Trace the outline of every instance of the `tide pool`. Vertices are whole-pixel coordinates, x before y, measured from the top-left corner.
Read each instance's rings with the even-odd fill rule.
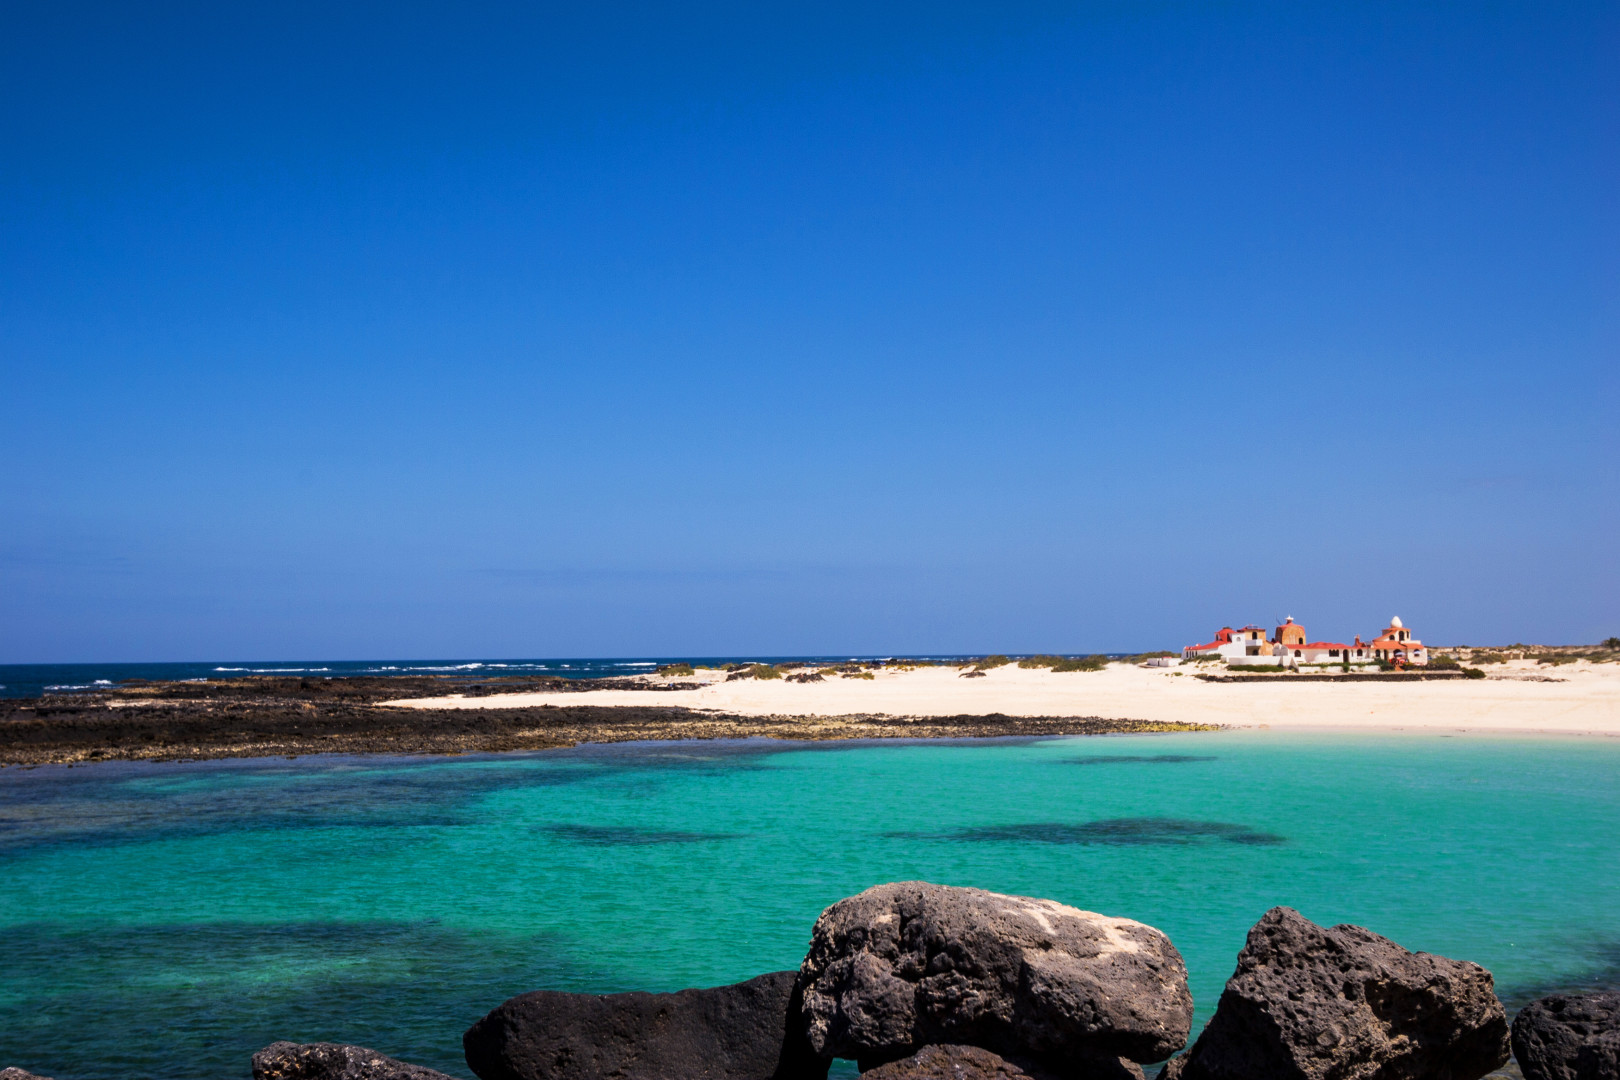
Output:
[[[1200,1026],[1212,1010],[1249,926],[1270,906],[1287,903],[1318,923],[1356,922],[1410,947],[1485,964],[1509,1004],[1550,989],[1620,982],[1620,742],[1411,735],[1304,736],[1251,732],[941,743],[643,743],[482,758],[321,758],[0,769],[0,1061],[72,1080],[247,1077],[250,1053],[277,1038],[354,1042],[464,1077],[460,1032],[505,997],[539,987],[602,992],[721,984],[799,964],[816,914],[833,901],[883,881],[920,879],[1042,897],[1147,922],[1167,932],[1187,960]]]

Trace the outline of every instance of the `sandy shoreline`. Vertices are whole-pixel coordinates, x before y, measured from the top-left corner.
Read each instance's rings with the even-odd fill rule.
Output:
[[[1620,665],[1580,662],[1553,667],[1517,661],[1491,666],[1487,679],[1399,683],[1387,681],[1293,682],[1285,674],[1272,680],[1225,683],[1194,678],[1191,666],[1167,670],[1116,663],[1101,671],[1060,673],[1007,666],[987,671],[982,678],[963,678],[956,668],[875,671],[873,679],[832,677],[813,683],[750,679],[726,681],[723,673],[702,670],[680,679],[693,689],[654,689],[659,677],[646,676],[647,689],[602,689],[588,692],[590,705],[618,707],[656,705],[745,716],[835,717],[861,714],[914,717],[1000,714],[1011,717],[1092,716],[1157,722],[1343,731],[1409,729],[1600,736],[1620,736]],[[390,707],[419,709],[524,709],[582,703],[576,693],[544,691],[471,697],[445,696],[390,701]]]
[[[812,682],[728,677],[702,668],[692,674],[587,680],[552,677],[396,676],[355,678],[247,677],[197,682],[133,682],[82,693],[0,701],[0,765],[338,754],[449,754],[539,750],[590,742],[763,738],[805,740],[1029,737],[1226,729],[1555,738],[1620,738],[1620,664],[1580,662],[1553,667],[1526,662],[1492,665],[1489,678],[1432,680],[1360,677],[1325,683],[1283,675],[1257,680],[1208,682],[1193,673],[1115,662],[1103,670],[1063,672],[1003,666],[970,678],[958,667],[860,668]]]

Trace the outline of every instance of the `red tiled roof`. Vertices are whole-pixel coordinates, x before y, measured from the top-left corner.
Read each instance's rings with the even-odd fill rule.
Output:
[[[1324,642],[1314,642],[1294,647],[1298,648],[1313,649],[1346,649],[1351,647],[1342,643]]]

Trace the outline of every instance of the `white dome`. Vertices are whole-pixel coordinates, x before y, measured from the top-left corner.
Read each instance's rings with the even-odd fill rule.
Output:
[[[1390,625],[1395,628],[1399,628],[1404,627],[1400,617],[1396,616],[1392,617]]]

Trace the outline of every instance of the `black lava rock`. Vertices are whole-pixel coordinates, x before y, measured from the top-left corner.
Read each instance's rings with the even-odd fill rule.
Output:
[[[1168,1063],[1159,1080],[1476,1080],[1508,1061],[1508,1025],[1489,972],[1475,964],[1410,951],[1363,928],[1349,925],[1322,928],[1287,907],[1273,908],[1253,927],[1211,1021],[1187,1054]]]
[[[604,995],[535,991],[508,1000],[472,1026],[462,1039],[469,1067],[483,1080],[825,1080],[829,1062],[814,1056],[802,1034],[795,971],[772,973],[735,985],[657,994],[639,992]]]
[[[299,1044],[281,1040],[255,1053],[252,1060],[253,1080],[454,1080],[445,1074],[425,1067],[405,1063],[364,1047],[330,1043]]]
[[[1576,1080],[1620,1080],[1620,1031],[1611,1030],[1590,1040],[1581,1046],[1576,1058]]]
[[[1061,1068],[1010,1061],[993,1052],[978,1047],[950,1044],[938,1044],[924,1047],[908,1057],[872,1068],[862,1074],[862,1080],[1144,1080],[1140,1066],[1125,1059],[1100,1057],[1071,1059]]]
[[[16,1067],[8,1067],[0,1070],[0,1080],[50,1080],[50,1078],[41,1077]]]
[[[1138,1061],[1159,1061],[1186,1044],[1192,1007],[1183,960],[1163,932],[1131,920],[1086,912],[1051,901],[919,882],[880,885],[832,905],[818,918],[800,975],[809,1043],[821,1056],[854,1058],[865,1067],[903,1058],[930,1044],[975,1045],[1010,1058],[1062,1062],[1070,1059],[1126,1057]]]
[[[1519,1012],[1512,1024],[1512,1050],[1527,1080],[1587,1080],[1581,1061],[1582,1054],[1590,1044],[1589,1064],[1585,1066],[1592,1077],[1615,1078],[1613,1039],[1604,1048],[1595,1045],[1610,1034],[1620,1033],[1620,993],[1597,993],[1581,995],[1554,995],[1534,1001]],[[1603,1071],[1606,1057],[1608,1072]]]

